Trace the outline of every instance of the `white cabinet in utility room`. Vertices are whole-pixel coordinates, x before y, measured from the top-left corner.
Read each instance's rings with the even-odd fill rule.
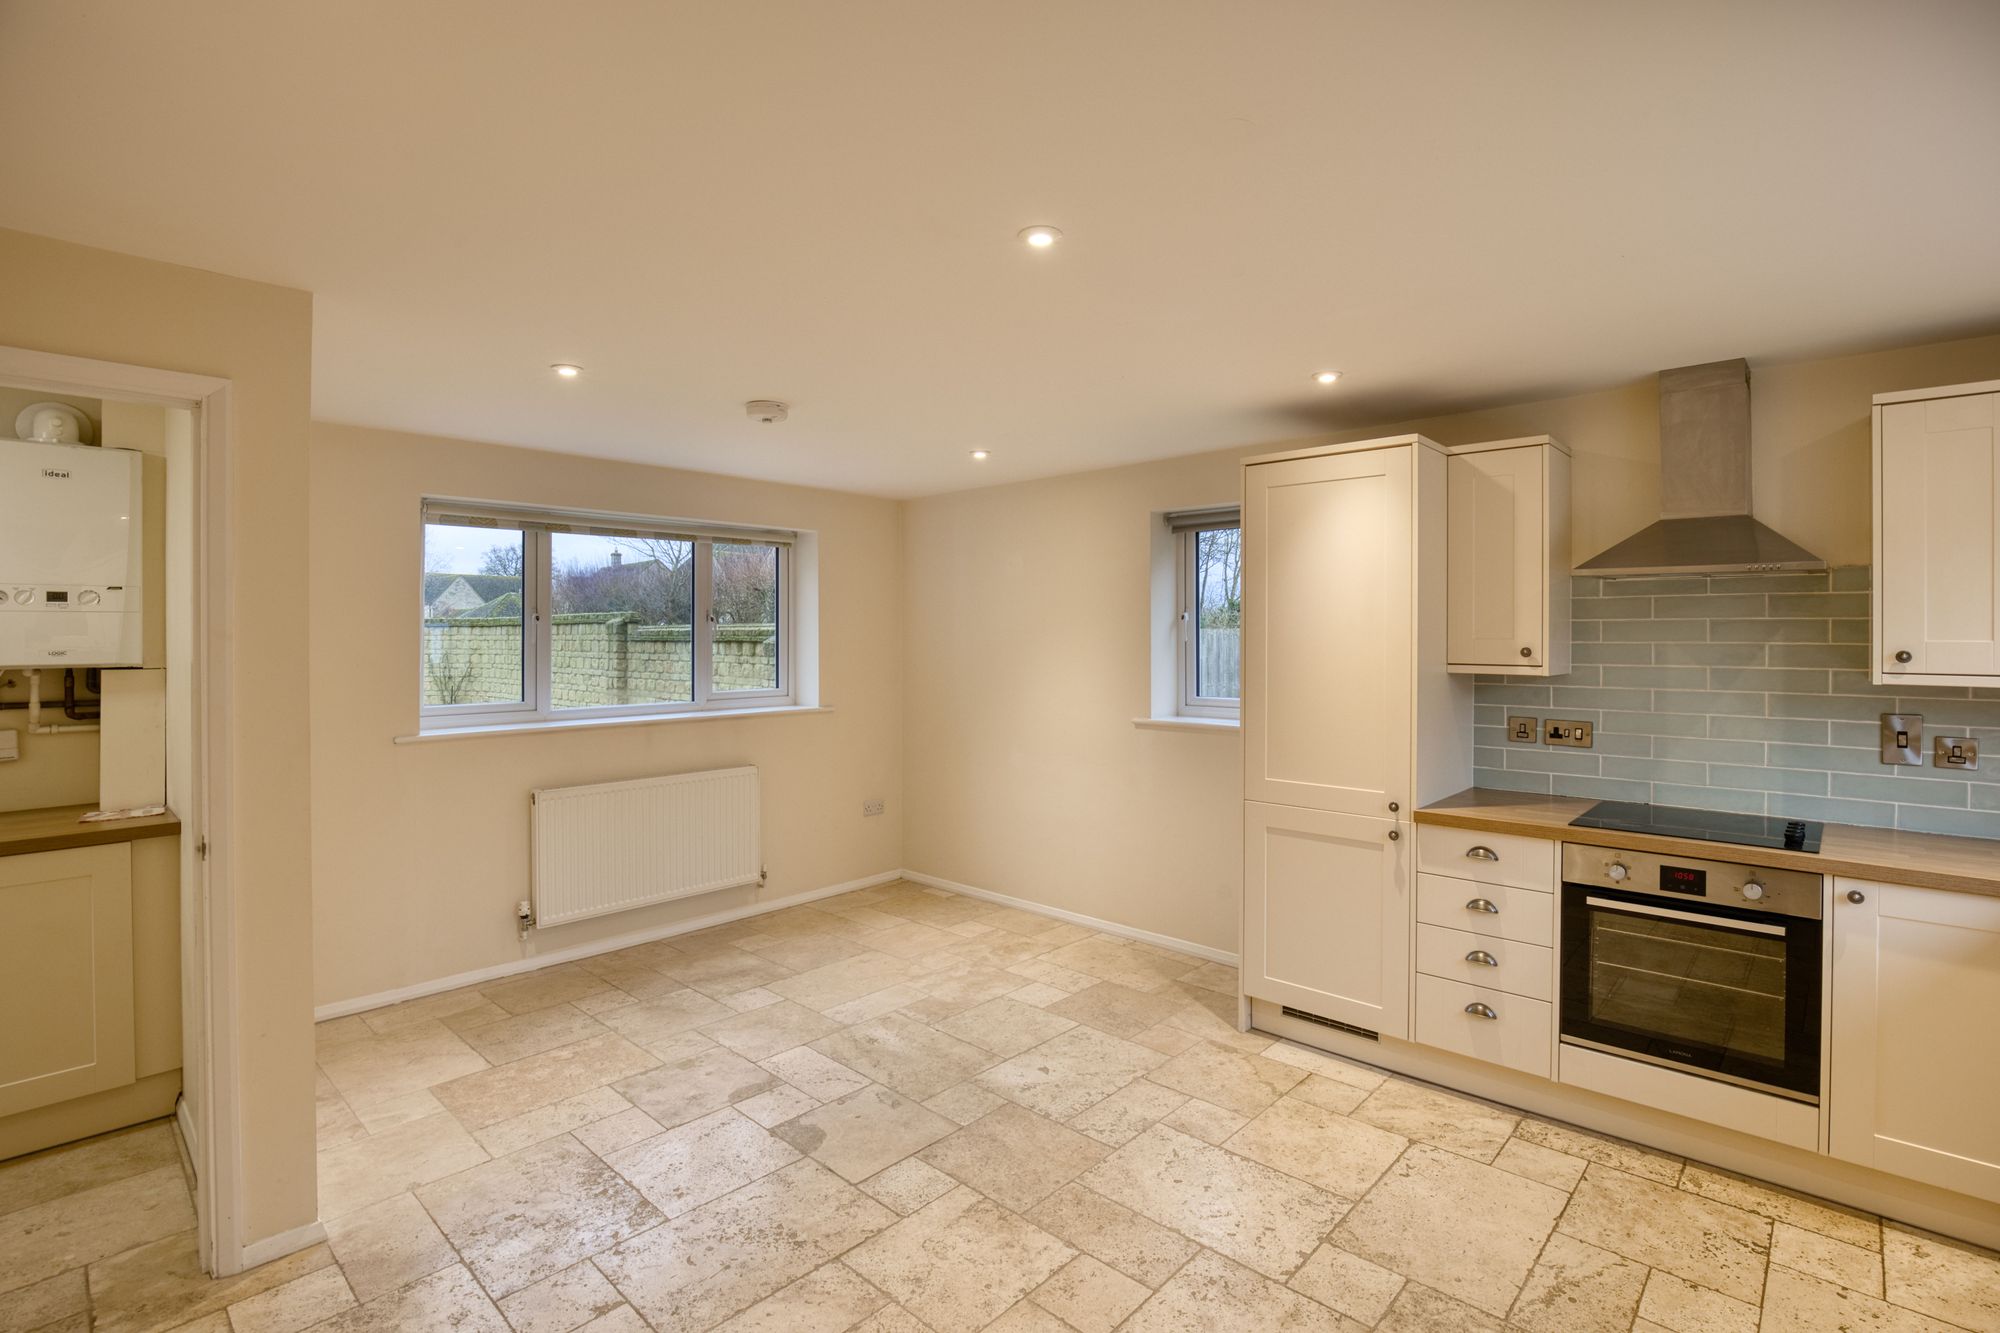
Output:
[[[1469,784],[1470,684],[1444,672],[1446,456],[1440,445],[1416,435],[1248,459],[1244,469],[1242,714],[1245,748],[1245,902],[1242,971],[1245,994],[1318,1018],[1403,1038],[1409,1034],[1414,871],[1412,810]]]
[[[1455,447],[1448,451],[1448,660],[1451,671],[1527,676],[1558,676],[1570,672],[1569,452],[1550,435]]]

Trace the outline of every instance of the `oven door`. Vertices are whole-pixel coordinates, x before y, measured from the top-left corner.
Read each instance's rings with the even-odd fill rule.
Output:
[[[1560,1028],[1563,1040],[1705,1075],[1817,1104],[1820,1090],[1821,921],[1713,904],[1685,905],[1646,894],[1567,883],[1563,884]]]

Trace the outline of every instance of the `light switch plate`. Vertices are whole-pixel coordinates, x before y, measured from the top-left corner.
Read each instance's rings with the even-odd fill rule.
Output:
[[[1538,719],[1531,716],[1511,716],[1507,717],[1508,742],[1519,744],[1536,744],[1539,738]]]
[[[1881,715],[1880,754],[1882,764],[1918,766],[1922,764],[1923,715],[1902,715],[1886,713]]]
[[[1579,748],[1593,748],[1593,725],[1590,721],[1550,719],[1543,724],[1543,739],[1547,745]]]
[[[1975,738],[1964,736],[1954,736],[1939,734],[1934,740],[1933,761],[1935,768],[1976,771],[1979,767],[1979,743]]]

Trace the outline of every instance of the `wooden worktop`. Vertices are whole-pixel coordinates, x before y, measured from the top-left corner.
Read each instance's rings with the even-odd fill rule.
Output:
[[[12,812],[0,812],[0,856],[5,856],[125,842],[176,835],[181,825],[173,813],[112,821],[79,822],[81,817],[93,809],[91,805],[76,805]]]
[[[1764,848],[1744,849],[1747,858],[1764,865],[1899,884],[2000,896],[2000,841],[1827,823],[1819,854]],[[1544,837],[1564,842],[1729,860],[1729,846],[1698,840],[1571,826],[1571,821],[1597,803],[1594,799],[1530,794],[1491,789],[1471,788],[1416,811],[1415,821],[1488,832]]]

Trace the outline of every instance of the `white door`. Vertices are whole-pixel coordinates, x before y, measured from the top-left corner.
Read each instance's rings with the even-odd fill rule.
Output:
[[[1536,446],[1454,455],[1448,459],[1448,660],[1453,666],[1541,666],[1547,661],[1544,637],[1545,554],[1544,473],[1548,449]]]
[[[1242,711],[1247,800],[1385,818],[1394,802],[1407,814],[1411,793],[1413,535],[1411,446],[1402,446],[1255,465],[1246,469],[1242,532],[1244,579]]]
[[[1245,806],[1245,917],[1241,983],[1249,995],[1394,1037],[1407,1038],[1411,939],[1409,830],[1396,821],[1254,803]]]
[[[1888,674],[2000,676],[2000,434],[1995,431],[2000,394],[1988,393],[1883,405],[1879,488],[1881,568],[1877,570],[1881,669]]]
[[[2000,898],[1839,879],[1834,893],[1828,1100],[1830,1151],[1835,1157],[2000,1203],[2000,1067],[1990,1022],[2000,1010]]]

